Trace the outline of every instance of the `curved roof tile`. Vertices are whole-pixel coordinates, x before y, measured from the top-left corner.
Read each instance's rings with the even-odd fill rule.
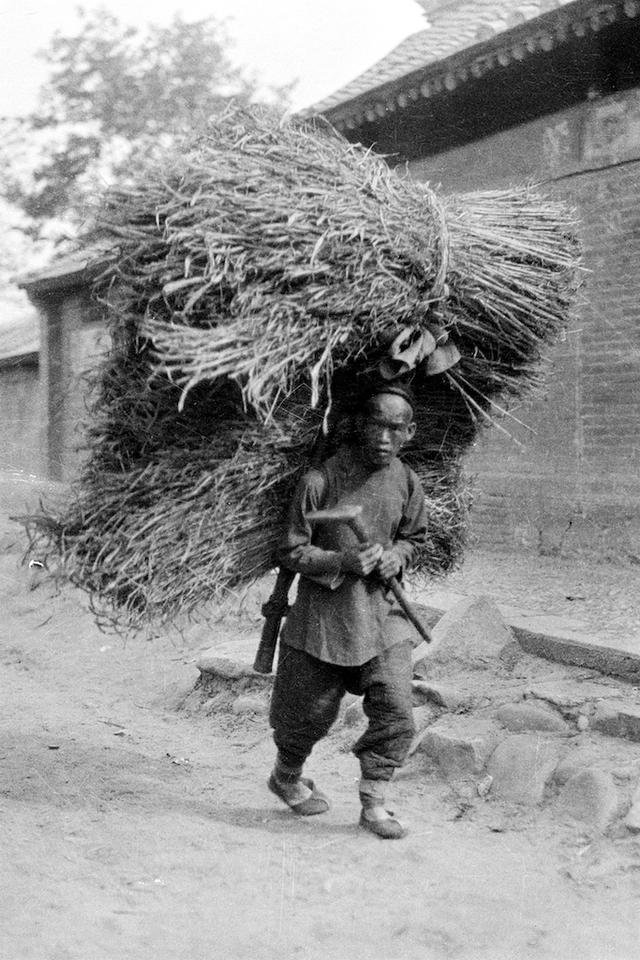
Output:
[[[321,101],[303,111],[306,115],[324,113],[359,96],[475,45],[485,39],[501,33],[515,25],[535,18],[552,8],[565,5],[571,0],[464,0],[457,4],[429,14],[432,25],[406,38],[385,57],[349,83]]]

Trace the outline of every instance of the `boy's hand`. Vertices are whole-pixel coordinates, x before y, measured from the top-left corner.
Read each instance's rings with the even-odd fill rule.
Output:
[[[361,546],[359,547],[348,548],[342,552],[341,569],[345,572],[351,573],[361,577],[365,577],[375,569],[383,554],[383,547],[379,544]]]
[[[377,565],[377,571],[383,580],[387,580],[400,574],[402,567],[401,559],[396,550],[392,547],[383,550]]]

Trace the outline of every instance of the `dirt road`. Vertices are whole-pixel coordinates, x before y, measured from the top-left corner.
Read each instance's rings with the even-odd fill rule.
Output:
[[[412,832],[404,842],[385,843],[357,829],[357,766],[341,738],[329,738],[314,756],[310,771],[335,802],[327,817],[297,820],[267,792],[265,784],[273,753],[265,720],[187,715],[178,705],[196,681],[195,654],[217,637],[258,631],[250,617],[222,619],[215,631],[193,630],[187,635],[124,642],[99,633],[80,593],[45,582],[31,591],[24,570],[19,570],[20,543],[15,531],[6,535],[0,572],[2,711],[0,738],[2,858],[0,877],[0,957],[4,960],[244,960],[438,960],[442,958],[501,960],[632,960],[639,955],[640,841],[631,838],[607,839],[586,834],[579,826],[554,822],[545,812],[527,813],[488,802],[470,811],[459,804],[446,785],[414,761],[394,785],[393,802]]]

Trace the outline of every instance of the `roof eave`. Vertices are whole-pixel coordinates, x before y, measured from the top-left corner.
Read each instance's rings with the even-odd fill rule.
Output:
[[[30,347],[0,355],[0,370],[26,366],[37,366],[39,363],[39,348],[35,346]]]
[[[102,255],[92,257],[87,256],[74,262],[66,261],[54,264],[43,270],[31,272],[17,277],[13,280],[19,288],[24,289],[30,299],[38,299],[67,293],[85,287],[104,271],[109,262],[109,257]]]
[[[446,95],[465,83],[473,83],[491,72],[540,53],[550,51],[573,37],[583,37],[589,32],[596,32],[621,19],[640,17],[640,0],[611,0],[607,2],[576,0],[576,2],[545,13],[495,36],[428,64],[397,79],[381,85],[349,100],[322,108],[324,103],[330,104],[331,97],[317,105],[308,116],[325,116],[340,131],[356,129],[366,122],[374,122],[397,111],[402,111],[411,103],[437,95]]]

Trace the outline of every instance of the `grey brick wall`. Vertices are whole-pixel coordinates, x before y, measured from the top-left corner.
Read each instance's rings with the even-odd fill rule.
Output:
[[[574,318],[563,341],[550,352],[551,364],[543,394],[513,412],[532,429],[528,430],[505,418],[501,423],[512,435],[511,441],[492,428],[482,436],[468,460],[468,469],[477,479],[472,531],[483,546],[634,563],[640,560],[640,90],[631,91],[585,104],[412,164],[412,174],[453,191],[497,187],[533,180],[544,184],[544,188],[576,205],[587,271]]]

